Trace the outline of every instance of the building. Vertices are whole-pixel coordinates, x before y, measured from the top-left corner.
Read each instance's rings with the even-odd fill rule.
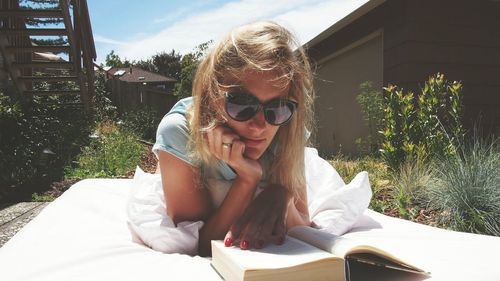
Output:
[[[464,124],[469,130],[479,121],[484,130],[491,133],[500,134],[500,0],[371,0],[324,31],[305,45],[312,60],[316,65],[317,78],[315,83],[317,91],[316,109],[318,125],[315,141],[322,155],[330,155],[341,151],[347,154],[355,155],[357,151],[355,140],[367,135],[367,129],[362,118],[361,110],[355,99],[362,82],[371,81],[378,90],[390,83],[418,93],[420,86],[430,76],[438,72],[443,73],[447,80],[463,81]]]
[[[111,89],[113,102],[117,106],[119,111],[122,112],[132,109],[136,109],[142,107],[148,107],[156,109],[161,116],[165,115],[175,103],[177,99],[173,94],[173,90],[176,79],[164,76],[160,74],[144,70],[140,68],[131,66],[124,68],[110,68],[107,72],[108,83]]]

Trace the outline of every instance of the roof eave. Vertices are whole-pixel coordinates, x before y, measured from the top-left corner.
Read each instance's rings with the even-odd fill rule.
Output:
[[[318,44],[329,37],[333,34],[356,20],[387,1],[385,0],[371,0],[369,1],[340,20],[327,29],[322,32],[308,42],[304,44],[305,49],[311,48]]]

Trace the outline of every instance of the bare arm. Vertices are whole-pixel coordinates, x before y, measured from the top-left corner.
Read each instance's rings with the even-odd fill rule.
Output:
[[[199,243],[199,255],[210,255],[210,241],[214,239],[223,239],[229,228],[244,211],[252,199],[257,185],[262,175],[260,164],[256,161],[251,161],[243,158],[241,152],[244,148],[244,144],[234,138],[238,136],[226,133],[222,127],[209,134],[209,141],[212,145],[211,149],[219,158],[224,160],[237,170],[238,174],[219,209],[213,210],[210,195],[207,189],[200,186],[201,181],[199,171],[176,157],[166,152],[160,152],[159,157],[161,177],[167,206],[167,212],[176,224],[187,220],[191,221],[204,220],[205,224],[200,232]],[[225,141],[234,143],[230,151],[222,151],[221,138],[224,133],[224,138],[230,138]],[[236,152],[231,155],[231,151]]]
[[[199,253],[203,256],[207,256],[211,254],[210,241],[213,240],[220,240],[224,238],[231,225],[241,216],[251,201],[253,197],[257,183],[254,184],[243,181],[238,178],[236,178],[231,187],[222,204],[209,218],[200,232],[199,245]]]
[[[159,151],[159,168],[161,175],[163,189],[167,207],[167,212],[174,222],[176,224],[183,221],[195,221],[207,219],[210,213],[211,207],[210,197],[208,191],[199,186],[199,170],[195,168],[176,157],[164,151]]]

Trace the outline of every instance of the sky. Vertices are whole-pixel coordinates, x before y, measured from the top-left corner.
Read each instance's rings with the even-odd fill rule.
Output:
[[[135,60],[147,59],[159,52],[170,52],[172,49],[183,54],[193,51],[195,47],[202,43],[212,40],[217,41],[232,29],[243,24],[260,20],[270,20],[280,23],[292,31],[303,45],[369,0],[182,0],[87,0],[97,54],[97,63],[103,63],[106,55],[113,49],[122,59]]]

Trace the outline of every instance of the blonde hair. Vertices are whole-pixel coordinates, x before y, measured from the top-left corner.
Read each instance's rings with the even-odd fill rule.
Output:
[[[311,67],[304,51],[289,31],[283,27],[273,22],[256,22],[235,29],[219,42],[207,55],[199,66],[193,84],[193,104],[189,116],[189,124],[191,131],[190,148],[194,158],[203,164],[210,165],[216,160],[209,151],[208,144],[205,138],[205,130],[224,122],[224,114],[220,105],[224,97],[223,89],[232,86],[225,84],[230,80],[242,81],[248,71],[271,72],[279,74],[277,79],[273,80],[285,87],[289,87],[288,98],[295,100],[298,104],[295,114],[288,123],[280,127],[275,137],[278,144],[275,158],[271,165],[268,182],[282,185],[288,189],[290,193],[296,196],[300,194],[300,189],[305,187],[304,154],[304,148],[307,143],[308,130],[312,131],[313,117],[312,109],[314,94]]]

